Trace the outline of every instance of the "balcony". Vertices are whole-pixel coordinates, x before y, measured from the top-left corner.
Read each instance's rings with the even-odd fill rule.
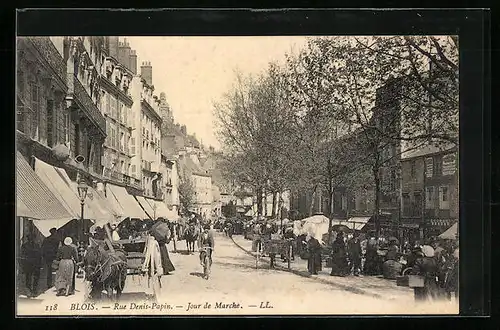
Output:
[[[140,180],[137,179],[133,177],[127,175],[123,175],[123,183],[125,183],[127,185],[140,190],[142,188]]]
[[[93,101],[88,94],[84,87],[76,77],[74,77],[74,94],[76,99],[79,104],[79,107],[87,117],[99,130],[106,137],[106,121],[104,117]]]

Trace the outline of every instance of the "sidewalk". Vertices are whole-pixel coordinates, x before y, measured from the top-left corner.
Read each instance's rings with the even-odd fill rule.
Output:
[[[53,301],[57,299],[61,299],[70,298],[72,301],[81,302],[83,303],[85,300],[85,285],[82,278],[76,278],[75,283],[75,294],[67,297],[63,296],[56,296],[57,291],[56,291],[55,287],[52,287],[48,289],[43,293],[37,296],[36,299],[42,300]]]
[[[397,286],[395,281],[388,280],[380,277],[370,276],[359,276],[361,277],[350,276],[344,277],[330,276],[330,269],[325,269],[324,264],[322,272],[321,270],[318,275],[310,275],[307,271],[307,260],[303,260],[296,256],[295,260],[291,262],[291,269],[288,269],[287,262],[282,262],[280,256],[277,254],[275,269],[282,271],[290,272],[299,276],[305,277],[346,290],[353,293],[361,294],[389,300],[406,300],[413,301],[413,290],[410,288]],[[256,252],[251,252],[252,245],[252,241],[246,240],[241,236],[233,236],[233,242],[248,253],[255,256]],[[269,265],[269,257],[262,257],[260,262]]]

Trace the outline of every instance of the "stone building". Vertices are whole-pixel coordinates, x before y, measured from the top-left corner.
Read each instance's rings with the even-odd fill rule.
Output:
[[[144,196],[159,199],[163,199],[163,193],[160,187],[161,173],[160,169],[161,159],[161,130],[162,118],[159,109],[160,100],[153,93],[155,89],[152,83],[152,67],[150,62],[142,62],[140,75],[134,76],[131,83],[130,92],[133,100],[132,111],[132,117],[135,123],[136,129],[131,132],[131,146],[135,152],[131,160],[131,173],[141,180]]]
[[[130,92],[130,82],[137,73],[128,67],[136,67],[136,64],[131,66],[130,62],[136,60],[132,55],[128,54],[128,58],[126,62],[123,53],[121,57],[122,63],[117,58],[119,51],[119,47],[123,44],[118,42],[118,37],[105,37],[105,42],[102,54],[104,64],[100,73],[100,77],[102,93],[101,100],[101,110],[106,119],[106,125],[107,137],[104,145],[103,164],[103,177],[111,182],[133,187],[138,190],[142,190],[141,179],[138,171],[132,171],[132,159],[137,153],[135,138],[132,138],[132,132],[137,129],[136,122],[133,120],[132,111],[133,100]]]

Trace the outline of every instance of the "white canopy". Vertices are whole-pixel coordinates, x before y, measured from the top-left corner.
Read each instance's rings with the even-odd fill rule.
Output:
[[[321,224],[330,222],[329,221],[329,220],[326,216],[322,215],[315,215],[310,217],[309,217],[302,220],[303,222],[308,223]]]
[[[439,238],[446,239],[456,239],[458,234],[458,222],[452,225],[452,226],[439,236]]]

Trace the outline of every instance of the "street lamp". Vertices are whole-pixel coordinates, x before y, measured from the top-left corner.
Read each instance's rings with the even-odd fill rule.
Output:
[[[84,211],[85,199],[87,195],[88,187],[84,180],[82,179],[81,179],[78,184],[78,194],[80,199],[81,205],[81,229],[79,232],[79,241],[81,241],[83,237],[84,227]]]

